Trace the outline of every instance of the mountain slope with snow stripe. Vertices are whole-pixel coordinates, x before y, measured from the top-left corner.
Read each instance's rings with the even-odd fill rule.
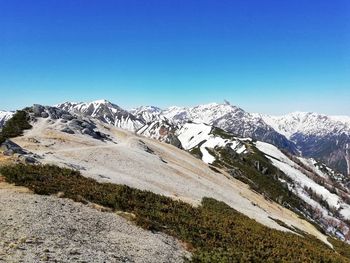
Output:
[[[230,138],[223,138],[215,133],[215,128],[209,125],[201,123],[200,124],[194,123],[185,123],[182,127],[178,132],[178,137],[184,149],[191,151],[194,147],[199,147],[199,150],[202,155],[202,160],[206,163],[211,164],[216,160],[215,156],[210,154],[207,149],[213,149],[216,147],[222,147],[229,146],[233,150],[240,154],[245,151],[245,147],[243,142],[238,139]]]
[[[0,130],[1,128],[6,122],[7,121],[11,118],[14,113],[13,112],[5,111],[0,111]]]
[[[274,146],[263,142],[256,142],[256,147],[261,151],[266,154],[266,156],[272,163],[272,164],[278,168],[291,178],[295,184],[293,190],[303,199],[307,202],[309,201],[309,197],[305,198],[306,195],[304,189],[306,188],[310,189],[321,197],[332,207],[338,210],[341,215],[348,221],[350,218],[350,204],[346,203],[337,195],[333,193],[324,186],[319,184],[302,172],[304,170],[298,164],[294,162],[287,156]],[[303,164],[309,164],[311,162],[304,159]],[[330,213],[324,211],[324,216],[326,216]],[[327,177],[325,174],[321,174],[322,178]],[[320,171],[318,171],[318,175],[320,175]],[[307,167],[313,167],[311,165]]]
[[[55,105],[59,108],[67,111],[71,113],[77,113],[95,118],[96,118],[102,121],[120,128],[135,132],[139,129],[145,125],[144,121],[136,117],[132,114],[115,104],[111,103],[106,100],[96,100],[96,101],[85,103],[76,103],[66,102],[61,104]]]

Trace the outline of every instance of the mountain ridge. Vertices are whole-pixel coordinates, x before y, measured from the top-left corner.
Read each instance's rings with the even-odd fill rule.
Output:
[[[293,154],[299,154],[324,161],[330,166],[337,169],[342,172],[350,175],[350,117],[344,116],[331,116],[315,113],[309,113],[297,112],[281,116],[273,116],[246,112],[242,108],[234,106],[227,102],[223,103],[211,103],[199,105],[192,107],[182,107],[174,106],[164,109],[154,106],[141,106],[128,111],[106,100],[99,100],[87,103],[72,103],[68,102],[57,105],[60,108],[73,113],[79,112],[83,114],[91,116],[124,129],[135,132],[141,129],[146,130],[145,125],[151,126],[152,122],[162,122],[174,125],[182,125],[187,122],[191,121],[204,123],[218,127],[240,137],[248,137],[270,143]],[[160,128],[165,126],[158,124],[152,126]],[[159,135],[159,131],[150,133]]]

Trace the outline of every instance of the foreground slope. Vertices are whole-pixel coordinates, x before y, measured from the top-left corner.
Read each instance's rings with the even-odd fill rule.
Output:
[[[183,257],[188,254],[182,247],[178,241],[173,238],[161,233],[153,233],[136,226],[125,219],[112,213],[101,212],[91,207],[66,199],[49,196],[34,195],[23,189],[0,182],[0,262],[25,262],[29,263],[40,262],[92,262],[119,262],[183,262]]]
[[[191,252],[191,262],[229,263],[236,262],[349,262],[349,248],[344,243],[331,240],[335,247],[336,251],[314,237],[299,230],[298,235],[272,229],[262,225],[238,212],[224,203],[210,198],[204,198],[198,207],[147,191],[143,191],[126,186],[107,183],[101,183],[83,176],[79,172],[72,170],[50,165],[19,165],[0,167],[1,172],[9,182],[28,187],[37,194],[44,195],[50,195],[54,194],[80,202],[86,203],[91,202],[102,205],[113,211],[126,216],[136,224],[148,230],[166,233],[180,239]],[[99,256],[95,254],[91,255],[93,259]],[[125,258],[116,261],[124,262]]]

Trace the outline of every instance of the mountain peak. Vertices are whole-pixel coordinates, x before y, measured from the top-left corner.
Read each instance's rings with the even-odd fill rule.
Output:
[[[98,100],[93,101],[90,103],[101,104],[113,104],[111,102],[105,99],[100,99]]]

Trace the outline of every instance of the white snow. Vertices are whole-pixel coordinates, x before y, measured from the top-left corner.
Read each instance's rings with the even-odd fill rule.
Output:
[[[290,165],[294,165],[294,162],[292,161],[285,155],[276,147],[275,146],[264,142],[258,141],[256,143],[256,147],[261,151],[266,154],[273,157]]]
[[[317,164],[317,162],[312,158],[310,158],[298,157],[298,160],[302,162],[302,163],[308,167],[319,176],[325,178],[329,178],[328,174],[324,173],[319,167]],[[335,173],[331,169],[327,167],[327,168],[330,173]]]
[[[179,135],[178,137],[181,142],[184,149],[188,150],[196,146],[203,141],[208,140],[209,135],[212,129],[212,127],[208,125],[205,124],[187,123],[181,129],[178,133]]]
[[[186,123],[178,132],[178,137],[182,145],[185,150],[189,150],[199,145],[200,145],[200,150],[203,156],[202,159],[205,163],[211,164],[215,161],[215,157],[210,154],[206,148],[213,149],[216,147],[223,147],[229,144],[231,145],[230,147],[238,153],[241,154],[246,150],[244,143],[237,138],[236,140],[224,139],[221,137],[210,133],[214,127],[203,123]]]
[[[257,141],[256,146],[259,150],[265,153],[267,158],[272,162],[272,164],[278,168],[294,181],[300,188],[298,193],[302,192],[304,186],[311,188],[315,192],[323,197],[323,199],[327,201],[330,206],[337,208],[341,208],[340,213],[345,217],[349,219],[350,211],[350,206],[344,203],[338,195],[332,193],[327,189],[323,186],[318,184],[306,175],[300,171],[303,170],[279,150],[279,149],[272,145],[262,142]],[[305,195],[301,195],[299,196],[309,203],[309,199],[305,199]]]
[[[350,116],[329,116],[321,114],[308,112],[294,112],[289,114],[281,116],[272,116],[259,114],[255,114],[256,116],[260,116],[266,123],[275,129],[275,130],[289,138],[296,133],[301,133],[307,135],[317,135],[321,136],[334,133],[345,133],[350,135]]]

